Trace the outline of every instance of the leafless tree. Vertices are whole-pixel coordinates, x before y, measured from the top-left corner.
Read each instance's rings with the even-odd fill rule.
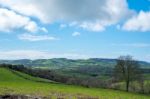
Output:
[[[133,60],[132,56],[120,56],[117,60],[117,64],[116,64],[114,72],[115,74],[115,78],[119,80],[125,81],[126,85],[126,91],[129,91],[130,82],[134,80],[140,79],[138,78],[142,76],[138,76],[140,75],[140,70],[139,66],[140,68],[138,61]]]

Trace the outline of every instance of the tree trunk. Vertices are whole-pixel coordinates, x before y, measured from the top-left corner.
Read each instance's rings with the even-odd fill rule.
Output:
[[[129,81],[126,81],[126,90],[128,93],[129,89]]]

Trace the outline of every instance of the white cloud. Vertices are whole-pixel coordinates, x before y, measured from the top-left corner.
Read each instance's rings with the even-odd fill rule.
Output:
[[[18,35],[18,38],[21,40],[34,41],[38,41],[51,40],[59,40],[56,38],[51,36],[43,35],[33,35],[25,33],[25,34]]]
[[[57,58],[62,58],[77,59],[83,59],[90,58],[86,55],[74,53],[59,53],[55,54],[57,53],[52,53],[44,51],[30,50],[15,50],[11,51],[0,51],[0,59],[42,59]]]
[[[139,31],[143,32],[150,31],[150,12],[145,12],[141,11],[138,15],[132,17],[131,19],[127,20],[128,21],[124,24],[122,28],[125,30],[130,31]]]
[[[30,20],[28,17],[22,16],[18,14],[13,11],[3,8],[0,8],[0,31],[8,32],[15,29],[23,28],[28,31],[31,32],[35,31],[38,27],[37,26],[35,22]]]
[[[0,0],[0,4],[9,8],[17,12],[27,16],[31,16],[39,19],[41,22],[46,23],[50,23],[55,22],[61,20],[71,23],[75,21],[76,22],[78,23],[78,26],[88,30],[95,31],[101,31],[105,29],[105,27],[118,23],[120,20],[126,17],[132,13],[129,12],[133,12],[128,9],[127,1],[125,0],[81,0],[38,0]],[[89,29],[88,27],[89,25]]]
[[[78,32],[74,32],[73,34],[72,32],[72,36],[77,37],[75,36],[80,36],[82,34]]]
[[[80,23],[80,27],[84,29],[90,30],[95,32],[104,31],[105,30],[104,26],[99,23],[93,23],[85,22],[81,24]]]
[[[31,32],[36,32],[38,29],[38,27],[36,23],[34,22],[30,22],[26,27],[25,25],[25,29]]]
[[[15,11],[21,14],[28,16],[39,17],[37,18],[42,19],[43,17],[42,13],[40,11],[34,3],[34,1],[37,1],[35,0],[23,0],[25,1],[19,0],[0,0],[0,3],[2,7],[5,7],[10,8],[10,9]]]

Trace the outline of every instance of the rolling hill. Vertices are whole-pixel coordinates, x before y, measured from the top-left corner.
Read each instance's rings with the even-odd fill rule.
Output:
[[[48,80],[43,79],[35,77],[30,76],[27,74],[22,73],[20,72],[14,71],[4,68],[0,68],[0,95],[12,94],[23,95],[41,96],[45,96],[50,97],[53,99],[57,99],[59,97],[64,97],[64,99],[67,99],[71,97],[74,99],[81,99],[81,98],[78,97],[85,97],[83,99],[149,99],[149,96],[143,95],[141,94],[129,93],[121,91],[117,91],[108,89],[88,88],[86,88],[78,86],[67,85],[55,83]],[[89,97],[93,97],[94,98],[89,98]]]
[[[54,58],[52,59],[43,59],[31,60],[27,59],[17,60],[0,60],[0,64],[4,63],[11,64],[21,64],[28,67],[38,68],[42,68],[57,69],[72,69],[77,68],[83,66],[92,66],[107,67],[112,68],[114,67],[116,63],[116,59],[104,59],[98,58],[84,59],[80,59],[76,60],[63,58]],[[150,63],[142,61],[139,61],[140,64],[142,68],[150,68]]]

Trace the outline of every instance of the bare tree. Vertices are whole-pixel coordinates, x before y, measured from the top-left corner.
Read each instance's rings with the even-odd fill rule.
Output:
[[[114,72],[115,74],[115,78],[119,80],[125,81],[126,85],[126,91],[129,91],[130,82],[134,80],[140,79],[138,78],[142,76],[139,76],[140,74],[139,64],[138,61],[133,60],[132,57],[133,56],[120,56],[117,60],[117,64],[116,64]]]

